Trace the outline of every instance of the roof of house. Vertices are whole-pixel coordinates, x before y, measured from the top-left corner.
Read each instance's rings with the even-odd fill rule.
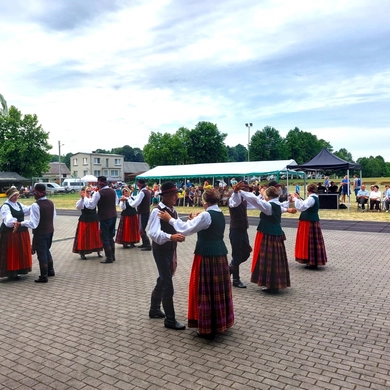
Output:
[[[149,165],[145,162],[124,162],[124,171],[126,174],[133,173],[142,173],[149,170],[150,169]]]
[[[59,175],[60,173],[63,174],[69,174],[71,173],[69,169],[66,165],[65,163],[61,163],[59,168],[59,163],[57,162],[52,162],[50,163],[49,164],[49,171],[44,173],[44,175]]]

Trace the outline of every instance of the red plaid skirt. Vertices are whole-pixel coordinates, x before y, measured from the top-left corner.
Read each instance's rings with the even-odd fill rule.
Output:
[[[125,244],[138,243],[140,240],[139,227],[138,218],[138,214],[133,216],[121,216],[119,225],[117,231],[115,242],[118,244]]]
[[[231,282],[229,270],[226,256],[203,257],[195,254],[192,267],[189,286],[188,325],[191,329],[197,327],[200,333],[204,334],[217,333],[223,333],[234,324],[234,317]]]
[[[81,252],[85,254],[101,251],[103,250],[103,246],[100,237],[100,230],[98,221],[87,222],[79,221],[77,226],[72,252],[75,253],[79,253]]]
[[[290,277],[286,251],[284,243],[285,239],[284,235],[280,236],[268,235],[258,231],[255,240],[253,253],[251,282],[256,283],[260,286],[264,286],[271,289],[283,289],[290,286]]]
[[[327,256],[323,237],[319,222],[306,221],[300,220],[298,224],[297,237],[296,235],[295,255],[296,261],[302,264],[307,264],[311,266],[324,266],[327,261]]]
[[[14,274],[26,274],[31,271],[32,264],[31,243],[29,232],[30,231],[26,230],[21,232],[14,232],[10,231],[0,232],[0,277],[10,276]]]

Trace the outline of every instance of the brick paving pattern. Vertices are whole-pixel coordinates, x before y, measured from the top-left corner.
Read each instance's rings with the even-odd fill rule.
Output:
[[[57,216],[55,240],[52,247],[57,275],[46,284],[33,283],[39,272],[35,255],[33,272],[15,282],[0,278],[0,389],[83,389],[127,389],[241,389],[390,389],[390,273],[387,234],[324,230],[329,262],[325,268],[317,271],[308,270],[294,261],[295,228],[285,228],[292,287],[275,295],[265,295],[257,285],[250,283],[250,260],[241,267],[242,281],[248,285],[247,289],[233,289],[236,323],[229,331],[212,342],[198,338],[194,329],[176,331],[164,328],[162,319],[148,319],[149,299],[158,273],[151,253],[117,247],[117,261],[113,264],[100,264],[100,259],[93,253],[86,262],[71,252],[72,240],[77,222],[76,216]],[[179,266],[174,278],[176,315],[178,320],[185,323],[188,293],[187,288],[196,236],[192,236],[179,246]],[[255,226],[249,228],[251,243],[255,235]],[[227,229],[225,238],[229,248]]]

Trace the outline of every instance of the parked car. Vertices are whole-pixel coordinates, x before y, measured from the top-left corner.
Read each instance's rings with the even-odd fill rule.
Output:
[[[88,185],[88,182],[87,182],[80,179],[68,178],[63,181],[63,187],[65,188],[66,192],[70,192],[73,193],[81,190],[81,188]]]
[[[43,183],[38,183],[45,185],[47,194],[55,194],[66,193],[66,189],[64,187],[57,185],[59,184],[49,182],[45,182]]]

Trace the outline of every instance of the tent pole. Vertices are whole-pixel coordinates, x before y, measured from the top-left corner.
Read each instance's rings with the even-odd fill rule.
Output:
[[[348,213],[350,210],[350,182],[349,167],[347,170],[347,178],[348,176],[347,184],[347,188],[348,204]]]

